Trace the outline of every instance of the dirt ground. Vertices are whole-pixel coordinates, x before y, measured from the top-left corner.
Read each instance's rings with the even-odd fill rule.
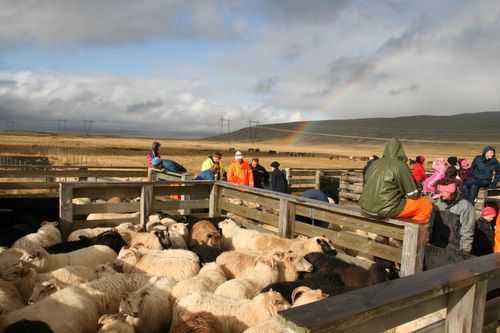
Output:
[[[223,155],[222,162],[227,166],[230,162],[234,153],[231,149],[242,151],[247,161],[254,157],[259,157],[261,164],[268,168],[270,163],[275,160],[279,161],[282,169],[287,167],[294,168],[343,168],[347,167],[358,168],[363,167],[366,162],[359,159],[374,154],[382,157],[385,141],[374,141],[370,143],[358,143],[319,145],[312,146],[297,144],[288,144],[286,140],[254,143],[246,142],[217,142],[202,140],[188,140],[172,138],[147,138],[63,135],[61,134],[0,132],[0,156],[16,156],[45,157],[54,165],[123,166],[144,166],[152,141],[156,140],[162,143],[160,151],[162,158],[176,161],[183,165],[189,171],[197,175],[202,162],[214,151],[220,151]],[[446,157],[451,156],[471,159],[482,152],[485,143],[462,145],[432,143],[434,144],[410,143],[403,142],[405,151],[409,158],[414,159],[416,155],[424,155],[428,162],[440,156]],[[314,156],[303,157],[290,156],[289,153],[307,153]],[[250,148],[258,148],[260,152],[248,152]],[[269,155],[269,150],[277,151],[278,155]],[[329,157],[341,154],[339,159]],[[352,155],[356,160],[348,159]]]

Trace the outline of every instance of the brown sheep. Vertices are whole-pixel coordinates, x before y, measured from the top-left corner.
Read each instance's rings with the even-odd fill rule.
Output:
[[[175,324],[170,327],[170,332],[181,333],[222,333],[227,332],[221,324],[217,317],[211,313],[204,311],[199,312],[183,314],[180,318]]]
[[[221,233],[210,221],[202,220],[195,223],[192,228],[189,237],[188,247],[192,247],[198,245],[207,245],[212,247],[221,249],[223,244]]]

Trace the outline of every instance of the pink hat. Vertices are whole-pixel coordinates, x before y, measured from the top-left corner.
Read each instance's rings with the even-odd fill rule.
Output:
[[[460,167],[464,169],[469,167],[469,161],[465,159],[464,159],[460,161]]]
[[[439,185],[437,186],[437,190],[440,192],[445,192],[454,193],[456,190],[456,185],[455,183],[451,183],[447,185]]]
[[[490,216],[495,216],[497,214],[494,208],[489,206],[484,208],[483,209],[480,214],[481,217]]]

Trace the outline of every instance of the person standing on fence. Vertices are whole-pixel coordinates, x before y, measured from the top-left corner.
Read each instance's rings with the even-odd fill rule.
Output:
[[[253,158],[251,163],[251,167],[253,175],[254,181],[254,187],[261,188],[263,188],[269,186],[269,174],[267,170],[261,165],[259,163],[259,159],[257,158]]]
[[[271,175],[271,189],[274,191],[288,194],[289,192],[288,182],[287,181],[286,176],[279,168],[280,164],[276,161],[273,161],[270,165],[272,170]]]
[[[406,162],[407,158],[400,140],[393,138],[386,144],[383,157],[376,162],[368,169],[366,177],[367,180],[360,198],[359,203],[364,213],[369,216],[380,219],[385,218],[392,218],[396,217],[409,218],[419,223],[427,223],[432,207],[432,203],[425,198],[419,198],[419,192]]]
[[[153,167],[153,159],[156,158],[160,158],[161,160],[161,156],[159,152],[159,151],[161,144],[158,142],[156,141],[152,143],[152,148],[151,152],[147,155],[148,163],[150,167]]]
[[[221,180],[223,179],[224,171],[225,171],[221,160],[222,156],[223,155],[219,152],[215,152],[205,160],[202,164],[200,172],[201,171],[202,172],[206,170],[210,170],[214,164],[218,164],[218,169],[217,173],[214,173],[215,179],[216,180]]]
[[[243,154],[239,151],[236,151],[234,159],[229,166],[227,172],[227,181],[237,184],[254,187],[254,180],[252,170],[250,166],[243,158]]]
[[[464,184],[461,189],[465,199],[472,203],[474,203],[479,191],[480,187],[495,187],[500,179],[500,165],[498,161],[495,157],[496,153],[494,148],[490,146],[486,146],[483,150],[482,154],[475,157],[470,168],[470,177]]]
[[[437,191],[441,198],[434,203],[429,221],[429,244],[443,248],[463,251],[469,253],[472,251],[475,228],[475,210],[471,203],[463,198],[461,193],[457,189],[456,183],[451,180],[441,180],[437,186]]]
[[[478,256],[489,254],[493,253],[494,249],[494,243],[495,233],[494,222],[497,212],[494,207],[484,207],[480,214],[480,217],[476,220],[472,254]]]

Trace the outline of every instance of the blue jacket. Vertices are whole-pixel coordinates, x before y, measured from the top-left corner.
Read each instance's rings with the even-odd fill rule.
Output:
[[[215,179],[214,174],[211,170],[206,170],[202,172],[194,179],[197,180],[213,180]]]
[[[496,184],[500,179],[500,165],[497,159],[495,158],[496,154],[495,149],[490,146],[486,146],[483,150],[483,154],[475,157],[472,163],[471,168],[470,178],[478,179],[492,181],[493,172],[496,172],[495,178],[492,183]],[[485,155],[489,150],[493,150],[494,154],[492,158],[486,161]]]

